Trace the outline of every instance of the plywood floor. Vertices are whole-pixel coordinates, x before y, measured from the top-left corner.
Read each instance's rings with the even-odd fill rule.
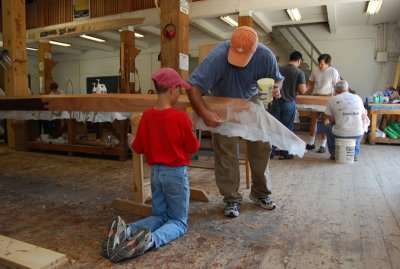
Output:
[[[110,203],[115,197],[131,198],[131,162],[85,157],[70,157],[60,154],[50,154],[31,152],[16,152],[0,145],[0,234],[32,244],[66,254],[70,260],[64,268],[269,268],[277,269],[284,268],[372,268],[400,268],[400,147],[387,145],[362,145],[362,157],[354,165],[338,164],[331,161],[328,154],[307,153],[302,159],[286,160],[272,160],[270,169],[273,177],[273,196],[279,207],[273,211],[265,211],[251,203],[243,180],[242,191],[244,198],[239,218],[231,219],[222,216],[224,205],[215,185],[213,170],[194,168],[190,169],[191,186],[206,190],[212,200],[208,203],[191,201],[189,221],[190,229],[187,235],[157,250],[116,265],[100,256],[100,245],[107,224],[115,215],[120,214],[128,221],[135,221],[141,217],[110,208]]]

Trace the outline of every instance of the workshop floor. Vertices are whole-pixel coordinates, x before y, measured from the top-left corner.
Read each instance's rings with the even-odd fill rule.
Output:
[[[119,264],[112,263],[100,255],[100,243],[105,233],[105,227],[114,216],[121,215],[127,222],[136,221],[142,217],[113,209],[110,205],[113,199],[118,197],[128,199],[132,198],[132,163],[92,157],[70,157],[63,154],[28,152],[17,152],[10,150],[3,144],[0,148],[0,234],[38,246],[66,254],[69,260],[65,268],[237,268],[298,268],[400,268],[400,147],[393,145],[362,145],[362,154],[359,160],[353,164],[339,164],[329,160],[329,155],[309,152],[301,159],[297,157],[293,160],[272,160],[270,166],[273,182],[273,196],[279,206],[273,211],[266,211],[250,202],[244,180],[241,191],[244,195],[240,217],[231,220],[223,216],[224,205],[215,184],[213,169],[190,168],[191,187],[201,188],[209,194],[210,202],[191,201],[189,220],[190,230],[186,235],[157,250]],[[244,179],[244,165],[242,171]]]

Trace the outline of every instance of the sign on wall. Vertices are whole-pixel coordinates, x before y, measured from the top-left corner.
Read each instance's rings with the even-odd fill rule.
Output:
[[[90,0],[74,0],[73,3],[73,18],[74,22],[76,20],[89,19],[90,17]]]

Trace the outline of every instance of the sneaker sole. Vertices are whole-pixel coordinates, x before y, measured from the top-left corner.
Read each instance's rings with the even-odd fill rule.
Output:
[[[231,212],[227,212],[223,213],[226,214],[224,215],[231,218],[238,217],[240,213],[236,211],[229,211]]]
[[[251,196],[249,196],[249,199],[261,207],[268,210],[272,210],[276,209],[276,203],[273,203],[271,206],[265,205],[258,200],[258,199]]]
[[[147,245],[150,242],[151,238],[151,234],[150,230],[146,227],[139,230],[133,235],[133,239],[129,242],[135,241],[133,246],[128,243],[123,246],[119,249],[114,254],[109,257],[112,262],[116,263],[121,261],[125,259],[136,257],[144,253]]]
[[[109,230],[108,237],[103,240],[102,245],[102,256],[106,258],[109,258],[114,247],[115,235],[118,234],[118,224],[123,220],[119,217],[115,219],[109,224]],[[114,234],[114,230],[115,228],[115,232]]]

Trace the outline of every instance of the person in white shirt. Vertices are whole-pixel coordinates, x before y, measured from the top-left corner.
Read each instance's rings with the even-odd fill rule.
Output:
[[[360,144],[361,138],[364,133],[364,122],[367,118],[367,112],[364,107],[362,99],[357,95],[350,93],[347,81],[341,80],[335,86],[336,96],[332,97],[329,101],[325,111],[325,114],[329,116],[330,123],[325,126],[324,130],[327,136],[327,141],[330,158],[334,160],[335,158],[335,139],[339,138],[356,139],[355,154],[355,161],[360,153]]]
[[[0,90],[0,97],[4,97],[5,95],[5,93],[3,89],[1,87]]]
[[[319,68],[315,68],[311,74],[307,83],[307,90],[313,89],[312,95],[325,96],[332,96],[334,93],[334,85],[340,80],[340,76],[338,72],[335,68],[331,66],[331,56],[328,54],[321,54],[318,58]],[[315,149],[315,139],[317,131],[317,126],[318,118],[321,117],[324,126],[329,122],[328,117],[321,112],[316,112],[312,111],[310,114],[310,122],[309,141],[307,142],[306,149],[311,150]],[[326,153],[326,136],[324,132],[322,132],[321,140],[321,144],[319,148],[318,153]]]

